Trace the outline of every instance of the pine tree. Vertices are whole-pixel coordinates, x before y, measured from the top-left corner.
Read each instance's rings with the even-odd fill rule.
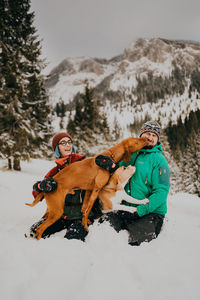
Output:
[[[180,118],[178,122],[175,126],[170,124],[166,130],[168,136],[168,140],[171,148],[172,159],[175,159],[172,164],[173,170],[175,165],[178,167],[175,179],[178,190],[200,195],[200,143],[199,139],[200,131],[200,110],[194,111],[196,112],[191,111],[188,117],[182,122]]]
[[[90,130],[95,130],[95,122],[97,119],[98,115],[97,108],[94,102],[93,95],[93,89],[89,88],[88,80],[87,82],[86,80],[85,89],[85,93],[81,95],[82,100],[83,98],[83,102],[84,108],[82,114],[82,123],[81,121],[82,128],[83,130],[92,129]]]
[[[109,136],[109,131],[106,116],[102,113],[99,112],[99,107],[96,100],[93,95],[93,89],[89,88],[88,81],[86,81],[85,86],[85,90],[83,94],[80,94],[80,98],[76,103],[75,114],[74,118],[70,115],[69,121],[67,127],[67,131],[72,135],[75,145],[80,149],[85,152],[87,151],[86,147],[90,147],[91,144],[95,144],[100,138],[105,139]],[[80,146],[84,144],[86,146]]]
[[[64,118],[66,111],[66,106],[62,98],[61,99],[60,97],[59,102],[56,103],[55,110],[58,117]]]
[[[199,185],[200,179],[200,143],[198,137],[200,133],[200,129],[197,134],[193,130],[193,132],[190,138],[190,142],[183,153],[179,162],[180,169],[181,171],[180,176],[182,184],[181,189],[183,191],[194,194],[200,195],[200,183]]]
[[[34,13],[30,13],[30,0],[0,0],[0,66],[1,70],[0,85],[0,156],[8,159],[9,167],[12,168],[11,158],[13,158],[14,169],[20,170],[20,159],[28,159],[32,156],[38,156],[46,153],[48,140],[51,134],[50,113],[50,108],[47,95],[43,85],[44,79],[40,74],[44,64],[40,59],[41,51],[40,42],[36,34],[36,30],[33,25]]]

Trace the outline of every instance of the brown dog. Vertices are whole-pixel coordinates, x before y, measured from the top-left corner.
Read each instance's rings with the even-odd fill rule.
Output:
[[[103,212],[107,212],[111,210],[121,210],[128,211],[132,213],[136,211],[137,210],[135,207],[123,205],[121,203],[123,199],[127,202],[140,205],[141,204],[146,204],[150,201],[148,199],[138,200],[130,196],[125,192],[124,188],[128,181],[132,176],[135,172],[136,168],[134,166],[130,166],[126,167],[122,166],[122,167],[118,168],[110,178],[108,184],[103,187],[98,196],[101,202]]]
[[[66,167],[53,177],[57,182],[58,185],[56,191],[49,193],[40,193],[35,199],[32,204],[25,203],[30,206],[34,206],[40,201],[43,196],[45,197],[47,206],[46,219],[36,230],[36,238],[40,239],[45,229],[47,228],[59,219],[63,213],[65,201],[65,195],[73,191],[81,189],[86,191],[82,207],[82,211],[83,215],[82,222],[86,230],[88,230],[88,216],[100,191],[107,183],[111,175],[109,172],[96,165],[94,157],[85,159],[74,163]],[[123,160],[129,162],[131,154],[139,150],[148,144],[148,140],[141,138],[135,138],[131,137],[124,140],[120,143],[99,154],[109,156],[116,162]]]

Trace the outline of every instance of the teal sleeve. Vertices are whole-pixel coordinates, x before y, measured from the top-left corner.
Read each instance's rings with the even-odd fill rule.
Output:
[[[167,212],[167,198],[170,186],[170,171],[168,165],[162,165],[160,164],[153,170],[152,175],[152,192],[150,196],[148,197],[149,201],[149,203],[145,205],[139,205],[137,208],[137,212],[139,216],[143,216],[147,214],[155,212],[155,213],[159,213],[163,215]]]

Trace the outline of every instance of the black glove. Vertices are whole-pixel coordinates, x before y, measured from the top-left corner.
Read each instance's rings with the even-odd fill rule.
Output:
[[[57,188],[57,183],[53,178],[49,177],[50,178],[46,178],[40,182],[39,187],[41,191],[48,192],[52,192],[56,190]]]
[[[39,193],[43,191],[40,189],[40,185],[41,181],[37,181],[33,186],[33,191],[35,191],[37,193]]]
[[[119,167],[118,163],[114,162],[115,161],[110,158],[110,157],[103,155],[98,155],[95,159],[95,163],[102,168],[110,172],[111,174],[115,172]]]
[[[45,178],[44,180],[36,182],[33,186],[33,190],[38,193],[43,192],[52,192],[56,190],[57,188],[57,183],[53,178],[49,177],[50,178]]]

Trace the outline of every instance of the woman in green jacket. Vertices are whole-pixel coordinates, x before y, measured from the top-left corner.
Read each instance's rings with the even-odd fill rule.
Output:
[[[142,126],[140,133],[140,137],[146,137],[149,141],[149,145],[140,150],[132,155],[130,160],[127,164],[123,161],[118,165],[123,166],[133,165],[136,167],[136,171],[125,188],[126,192],[133,197],[140,200],[147,198],[150,202],[145,205],[137,205],[137,211],[133,214],[123,211],[111,212],[101,218],[104,220],[108,220],[115,229],[117,231],[124,229],[128,230],[129,234],[129,245],[139,245],[145,241],[149,241],[157,237],[160,232],[163,222],[164,217],[167,211],[167,198],[170,186],[170,170],[166,158],[164,157],[162,148],[160,142],[161,127],[157,122],[149,121]],[[123,200],[124,205],[136,206]]]

